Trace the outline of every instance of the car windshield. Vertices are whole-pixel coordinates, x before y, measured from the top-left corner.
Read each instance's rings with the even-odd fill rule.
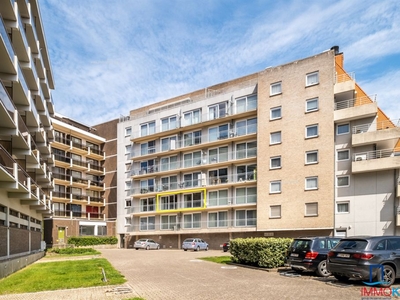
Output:
[[[350,250],[348,249],[355,250],[364,250],[366,247],[368,243],[368,241],[364,240],[343,240],[339,242],[339,243],[335,248],[335,250]]]
[[[148,240],[146,239],[141,239],[136,242],[146,242]]]
[[[302,240],[296,239],[298,240],[294,240],[291,247],[296,249],[303,250],[310,250],[311,240]]]

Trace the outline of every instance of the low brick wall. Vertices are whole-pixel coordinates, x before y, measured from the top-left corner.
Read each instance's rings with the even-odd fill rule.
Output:
[[[28,255],[15,258],[9,259],[2,261],[0,261],[0,279],[4,278],[17,271],[33,263],[41,258],[45,255],[45,251],[41,251],[36,253]]]

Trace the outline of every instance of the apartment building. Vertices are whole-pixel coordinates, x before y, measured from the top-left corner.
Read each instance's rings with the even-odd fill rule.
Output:
[[[54,84],[52,72],[38,4],[36,0],[27,1],[23,0],[0,0],[0,161],[0,261],[5,261],[1,265],[0,277],[5,276],[42,256],[45,245],[43,241],[43,218],[52,215],[51,191],[53,187],[51,167],[54,163],[54,157],[51,153],[50,143],[54,137],[54,133],[51,122],[51,117],[54,113],[54,107],[51,94]],[[25,260],[17,259],[22,256],[26,256]]]
[[[54,181],[54,189],[52,193],[53,206],[54,210],[52,216],[45,219],[45,240],[48,245],[66,244],[69,236],[99,236],[112,235],[112,226],[108,226],[105,211],[106,204],[104,196],[105,189],[104,178],[104,167],[105,153],[103,149],[105,139],[97,135],[96,129],[56,113],[52,119],[54,131],[54,140],[51,144],[51,149],[54,156],[55,165],[52,169]]]
[[[183,239],[196,236],[207,240],[212,248],[218,248],[224,241],[232,238],[261,236],[290,237],[312,235],[396,234],[399,187],[399,129],[377,106],[375,99],[365,94],[343,67],[343,55],[337,46],[328,51],[283,65],[267,68],[263,71],[133,110],[118,123],[117,170],[117,234],[126,247],[131,247],[134,240],[143,237],[153,238],[165,248],[179,248]]]

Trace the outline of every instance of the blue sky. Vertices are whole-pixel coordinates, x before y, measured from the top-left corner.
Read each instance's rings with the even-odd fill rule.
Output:
[[[369,95],[377,94],[378,104],[390,118],[396,120],[400,118],[400,4],[398,0],[389,1],[345,0],[340,1],[322,0],[293,1],[258,0],[76,0],[39,0],[55,83],[53,98],[57,112],[88,125],[94,125],[129,114],[130,110],[192,91],[259,71],[270,66],[276,66],[319,53],[337,45],[344,54],[346,71],[355,73],[356,80]]]

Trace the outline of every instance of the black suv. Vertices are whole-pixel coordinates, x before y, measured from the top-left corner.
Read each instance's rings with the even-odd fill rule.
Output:
[[[325,236],[321,237],[302,237],[294,239],[287,252],[286,264],[296,271],[308,271],[315,272],[319,276],[326,277],[331,275],[326,266],[326,261],[328,252],[340,241],[340,238]]]
[[[396,278],[400,278],[400,236],[360,236],[358,237],[350,237],[342,239],[336,247],[329,252],[328,257],[328,269],[339,281],[346,281],[352,278],[363,280],[366,285],[378,285],[386,287],[392,285]]]

